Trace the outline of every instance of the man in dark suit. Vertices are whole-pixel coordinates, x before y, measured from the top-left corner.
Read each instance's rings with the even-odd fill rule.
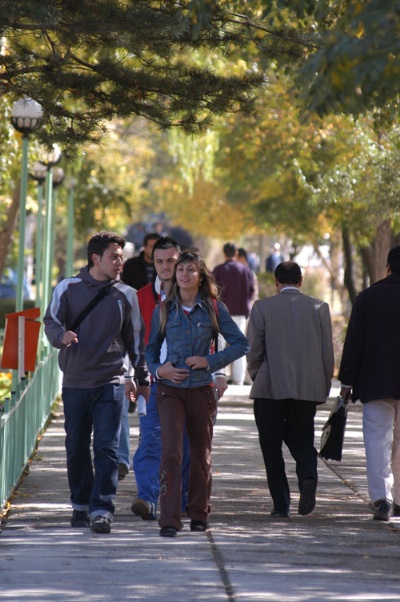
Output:
[[[330,390],[334,364],[334,357],[330,313],[328,304],[320,300],[304,295],[300,290],[302,282],[302,273],[297,263],[288,261],[280,263],[275,270],[275,281],[278,294],[255,302],[251,312],[247,334],[250,344],[250,351],[247,356],[249,373],[254,382],[250,394],[254,401],[254,412],[273,505],[272,517],[285,518],[289,516],[290,494],[282,451],[282,442],[286,444],[295,461],[300,495],[298,514],[307,515],[315,508],[317,482],[317,451],[314,446],[314,420],[317,404],[325,402]]]
[[[359,294],[354,303],[346,335],[338,379],[342,382],[341,395],[348,399],[352,395],[353,401],[360,399],[363,405],[363,426],[369,495],[374,508],[373,519],[388,521],[393,506],[393,516],[400,516],[400,267],[400,245],[390,250],[387,260],[387,277],[377,282]]]

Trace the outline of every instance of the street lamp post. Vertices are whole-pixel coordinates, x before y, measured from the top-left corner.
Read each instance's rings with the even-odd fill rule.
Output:
[[[25,269],[25,236],[26,214],[26,205],[28,174],[28,141],[29,135],[39,127],[42,119],[43,113],[42,107],[35,101],[29,98],[25,98],[15,102],[12,108],[11,121],[14,128],[19,132],[23,134],[22,141],[22,157],[19,214],[19,244],[18,261],[17,280],[16,303],[15,307],[17,312],[23,310],[23,288]]]
[[[56,236],[56,212],[57,202],[58,188],[63,182],[65,178],[65,173],[63,169],[58,167],[52,169],[53,175],[52,183],[53,187],[53,204],[52,221],[51,228],[50,251],[50,255],[54,260],[55,256]],[[49,301],[51,296],[52,290],[52,283],[50,280],[48,294]]]
[[[36,233],[35,256],[35,266],[36,304],[40,306],[40,302],[42,293],[42,259],[43,237],[43,185],[46,179],[47,167],[39,162],[35,162],[32,169],[28,175],[38,183],[38,207],[36,221]]]
[[[41,302],[41,315],[43,316],[49,302],[52,278],[52,255],[51,251],[52,247],[53,202],[53,172],[52,167],[59,163],[62,157],[61,150],[58,145],[53,145],[52,151],[41,158],[40,162],[47,167],[46,188],[45,194],[46,206],[46,214],[44,240],[43,261],[42,274],[43,272],[43,288]]]
[[[69,191],[68,204],[68,210],[67,233],[67,245],[66,268],[65,273],[67,277],[73,276],[73,252],[74,230],[74,192],[76,184],[76,180],[73,176],[69,176],[66,185]]]

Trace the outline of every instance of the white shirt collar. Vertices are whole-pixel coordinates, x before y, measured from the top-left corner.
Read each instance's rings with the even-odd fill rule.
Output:
[[[299,291],[299,288],[296,286],[289,285],[287,286],[286,286],[279,291],[280,293],[287,290],[294,290]]]

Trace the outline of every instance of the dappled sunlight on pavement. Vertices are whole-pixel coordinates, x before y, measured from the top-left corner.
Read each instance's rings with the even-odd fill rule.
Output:
[[[373,521],[368,499],[361,425],[361,406],[350,406],[342,463],[319,460],[319,481],[316,507],[312,514],[304,516],[297,515],[298,495],[294,464],[286,449],[285,457],[292,498],[290,519],[275,519],[270,516],[272,505],[269,495],[248,386],[231,386],[220,402],[213,447],[213,484],[211,528],[207,533],[192,533],[189,529],[189,518],[183,517],[184,529],[174,541],[160,538],[157,522],[142,520],[131,513],[130,505],[137,492],[132,471],[119,484],[114,521],[110,535],[93,534],[89,529],[72,529],[64,449],[60,439],[64,437],[61,405],[42,440],[29,472],[13,498],[9,518],[0,536],[1,600],[80,601],[122,601],[126,600],[176,602],[209,601],[318,602],[327,601],[392,602],[400,600],[400,518],[386,523]],[[332,401],[318,408],[316,420],[316,447],[331,406]],[[134,413],[130,418],[132,451],[137,447],[138,419]]]

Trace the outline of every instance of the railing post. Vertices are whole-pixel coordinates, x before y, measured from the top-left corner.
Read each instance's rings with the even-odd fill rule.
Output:
[[[20,382],[25,374],[25,316],[18,316],[18,378]]]

